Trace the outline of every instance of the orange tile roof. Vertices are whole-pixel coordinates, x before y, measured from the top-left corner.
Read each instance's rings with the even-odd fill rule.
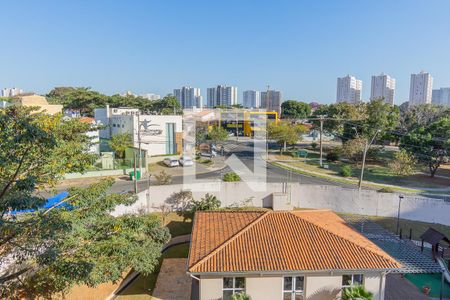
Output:
[[[188,272],[195,273],[249,272],[339,270],[395,269],[402,267],[399,263],[370,241],[345,223],[341,218],[331,211],[320,210],[275,212],[271,211],[265,212],[220,212],[196,212],[190,249]]]

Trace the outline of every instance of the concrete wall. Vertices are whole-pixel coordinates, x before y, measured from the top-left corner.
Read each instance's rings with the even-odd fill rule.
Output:
[[[287,276],[304,276],[305,280],[304,291],[305,299],[310,300],[335,300],[340,299],[342,286],[342,274],[332,274],[328,271],[323,273],[300,273]],[[283,281],[283,275],[248,275],[245,284],[246,286],[245,291],[252,299],[265,300],[282,299]],[[200,294],[200,300],[213,300],[222,298],[222,293],[223,277],[217,276],[214,277],[202,276],[199,284]],[[384,284],[382,284],[385,276],[378,273],[366,273],[364,276],[364,285],[366,289],[374,294],[373,300],[383,300],[384,296]],[[380,285],[382,289],[380,298]]]
[[[360,191],[332,186],[302,185],[295,183],[286,186],[281,183],[267,183],[267,191],[253,192],[244,182],[209,182],[204,184],[203,190],[216,195],[221,202],[223,207],[230,206],[244,206],[242,205],[261,207],[271,205],[274,198],[272,193],[286,193],[288,197],[274,197],[278,199],[286,199],[287,203],[273,204],[279,207],[288,207],[292,206],[301,208],[330,209],[337,212],[390,217],[397,217],[399,194],[384,193],[368,190]],[[438,223],[450,226],[450,201],[413,195],[405,195],[401,205],[401,218],[433,223]],[[149,194],[145,191],[138,194],[139,200],[132,206],[127,207],[119,206],[113,214],[117,215],[128,213],[134,213],[143,207],[148,211],[157,211],[156,208],[166,200],[171,194],[183,190],[183,184],[178,185],[152,186]],[[194,198],[199,199],[204,196],[207,192],[193,192]]]

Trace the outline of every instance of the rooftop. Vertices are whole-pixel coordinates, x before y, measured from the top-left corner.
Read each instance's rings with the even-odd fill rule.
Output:
[[[235,212],[224,211],[197,212],[195,216],[188,266],[188,271],[192,273],[253,272],[297,271],[344,270],[378,270],[397,269],[402,266],[372,242],[359,233],[333,212],[326,210],[309,210],[307,211],[244,211]]]

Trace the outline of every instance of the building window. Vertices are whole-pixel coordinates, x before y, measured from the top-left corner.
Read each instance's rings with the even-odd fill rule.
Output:
[[[223,280],[223,300],[231,300],[234,293],[235,294],[240,293],[244,293],[245,291],[245,278],[243,277],[224,277]]]
[[[356,285],[363,285],[364,277],[362,274],[352,274],[350,275],[343,275],[342,278],[342,287],[344,288]]]
[[[291,277],[284,277],[283,292],[283,300],[303,300],[304,298],[304,277],[302,276],[295,276]]]

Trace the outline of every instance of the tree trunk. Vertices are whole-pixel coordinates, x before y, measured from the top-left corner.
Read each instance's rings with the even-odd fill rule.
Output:
[[[429,164],[430,176],[432,178],[434,178],[435,174],[439,167],[439,164],[434,165],[431,163]]]
[[[287,143],[288,142],[284,141],[283,151],[286,151],[287,149]]]

